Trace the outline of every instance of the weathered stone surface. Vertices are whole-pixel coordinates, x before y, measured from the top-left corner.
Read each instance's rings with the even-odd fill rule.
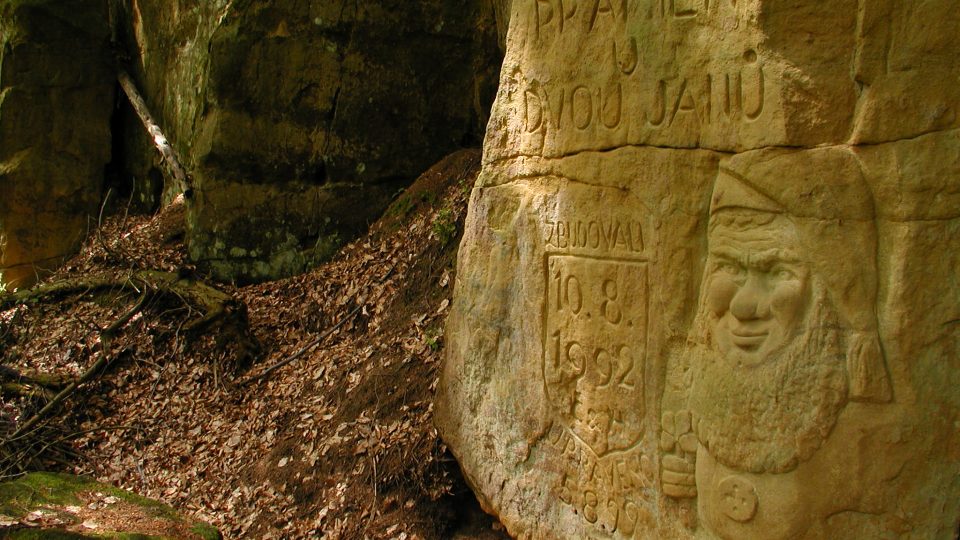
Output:
[[[955,59],[960,50],[960,43],[955,37],[960,34],[960,13],[953,2],[945,1],[921,2],[902,2],[894,0],[872,0],[863,2],[858,18],[858,45],[854,62],[855,78],[861,92],[851,142],[862,143],[876,143],[914,137],[921,134],[960,126],[960,85],[955,83],[960,75],[960,67]]]
[[[99,201],[106,163],[110,160],[110,116],[113,103],[113,77],[108,50],[109,33],[107,1],[39,1],[7,0],[0,2],[0,282],[15,287],[30,285],[42,273],[55,267],[78,247]]]
[[[489,0],[493,8],[497,26],[498,42],[502,50],[506,50],[506,38],[509,25],[510,16],[511,12],[512,0]]]
[[[490,0],[409,2],[223,2],[200,3],[141,0],[127,4],[133,36],[144,62],[138,73],[166,124],[195,177],[196,197],[187,214],[190,255],[222,278],[263,279],[294,273],[364,226],[382,211],[396,192],[442,156],[468,142],[480,139],[494,94],[499,63],[496,21]]]
[[[447,331],[447,357],[438,392],[437,424],[487,511],[497,514],[513,535],[523,538],[661,538],[784,539],[807,538],[953,538],[960,524],[960,359],[960,283],[953,277],[960,253],[960,132],[938,104],[954,107],[952,72],[939,59],[956,53],[948,2],[686,2],[591,2],[515,1],[501,88],[485,142],[485,167],[473,192]],[[865,76],[870,53],[898,59]],[[896,85],[913,85],[917,102],[906,99]],[[881,22],[866,23],[880,6],[891,14]],[[929,32],[910,30],[925,20]]]

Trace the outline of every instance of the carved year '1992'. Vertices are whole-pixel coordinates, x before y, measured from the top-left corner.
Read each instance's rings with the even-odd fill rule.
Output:
[[[641,438],[644,419],[644,379],[646,343],[647,266],[645,262],[566,255],[550,255],[548,259],[548,275],[545,322],[543,370],[545,389],[555,415],[575,436],[586,444],[599,456],[633,447]]]

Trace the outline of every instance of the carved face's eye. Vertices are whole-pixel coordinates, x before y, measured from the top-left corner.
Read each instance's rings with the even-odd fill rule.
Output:
[[[789,267],[783,266],[776,266],[772,269],[771,273],[776,279],[781,281],[792,280],[797,279],[797,273]]]
[[[740,266],[732,262],[726,261],[718,261],[716,267],[715,272],[725,274],[732,276],[738,276],[742,274],[743,270]]]

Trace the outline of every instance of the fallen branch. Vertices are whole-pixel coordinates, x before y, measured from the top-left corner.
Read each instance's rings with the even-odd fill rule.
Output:
[[[150,298],[156,293],[152,290],[144,287],[136,304],[100,333],[101,350],[98,360],[78,378],[72,381],[57,394],[48,400],[44,407],[24,421],[8,436],[4,436],[0,442],[0,461],[5,465],[1,474],[5,475],[12,469],[25,472],[37,458],[46,454],[47,450],[59,443],[46,441],[46,436],[50,431],[50,426],[44,422],[57,411],[64,402],[69,398],[84,384],[99,376],[111,362],[124,355],[126,350],[115,356],[110,355],[110,345],[113,337],[139,313],[143,310]],[[5,373],[21,375],[9,368]],[[46,455],[47,459],[58,460],[57,456]],[[53,290],[62,291],[61,287]],[[40,451],[35,450],[40,445]]]
[[[40,301],[51,301],[61,298],[70,294],[92,292],[98,292],[106,288],[116,289],[117,287],[124,288],[124,284],[118,282],[116,277],[99,277],[59,281],[29,289],[23,289],[0,296],[0,311],[4,311],[17,305],[33,303]]]
[[[57,409],[59,405],[74,393],[80,386],[96,377],[110,362],[114,358],[109,355],[110,342],[117,332],[138,313],[143,309],[149,296],[145,290],[136,304],[109,327],[101,335],[102,350],[98,360],[77,379],[70,384],[52,399],[38,412],[20,426],[7,440],[14,440],[26,433]]]
[[[160,304],[184,306],[190,312],[179,321],[188,340],[216,328],[217,346],[233,346],[240,361],[259,355],[260,345],[249,331],[245,304],[220,290],[181,274],[156,271],[139,271],[120,275],[106,274],[67,280],[41,285],[34,288],[0,295],[0,311],[23,304],[63,300],[72,301],[104,295],[127,299],[135,292],[139,299],[107,327],[93,329],[99,336],[100,347],[97,359],[79,377],[65,381],[63,377],[38,375],[0,366],[0,392],[28,398],[42,394],[47,400],[39,411],[20,422],[0,417],[0,475],[17,474],[44,466],[44,462],[69,459],[70,449],[61,444],[62,427],[52,420],[81,387],[106,373],[109,368],[132,354],[133,349],[126,348],[116,354],[112,342],[135,317],[147,309],[167,309]]]
[[[173,299],[202,313],[199,318],[185,323],[183,328],[192,337],[217,326],[224,330],[218,336],[220,343],[231,343],[238,347],[239,360],[244,361],[258,357],[261,349],[258,341],[249,331],[245,305],[228,294],[204,283],[176,273],[156,271],[138,271],[126,276],[106,275],[65,280],[42,285],[32,289],[22,290],[0,296],[0,312],[20,304],[54,301],[72,294],[82,295],[124,291],[132,291],[140,294],[148,290],[155,296]]]
[[[0,381],[9,384],[13,384],[40,387],[50,390],[60,390],[69,384],[75,378],[71,376],[63,374],[47,374],[36,372],[22,372],[8,366],[0,365]]]
[[[123,70],[118,75],[118,80],[128,99],[153,141],[155,146],[162,155],[181,191],[184,195],[185,199],[189,200],[192,196],[192,182],[178,158],[174,149],[170,144],[160,127],[153,118],[144,100],[137,89],[136,85],[130,75]]]
[[[69,441],[90,433],[103,432],[138,430],[137,426],[110,426],[96,427],[64,434],[48,433],[41,437],[37,437],[28,444],[17,448],[15,454],[9,454],[6,448],[0,447],[0,463],[4,468],[0,469],[0,482],[15,478],[30,470],[30,462],[36,462],[39,458],[48,459],[60,463],[66,467],[71,468],[76,464],[63,461],[63,459],[50,455],[51,451],[59,452],[65,457],[81,459],[82,455],[64,444]],[[17,471],[13,474],[8,474],[12,471]]]

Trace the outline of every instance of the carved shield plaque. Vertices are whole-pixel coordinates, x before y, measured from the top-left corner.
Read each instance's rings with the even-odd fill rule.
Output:
[[[547,255],[547,271],[543,371],[546,393],[557,419],[600,457],[609,453],[630,449],[642,439],[644,428],[644,373],[647,326],[647,262],[564,255]]]

